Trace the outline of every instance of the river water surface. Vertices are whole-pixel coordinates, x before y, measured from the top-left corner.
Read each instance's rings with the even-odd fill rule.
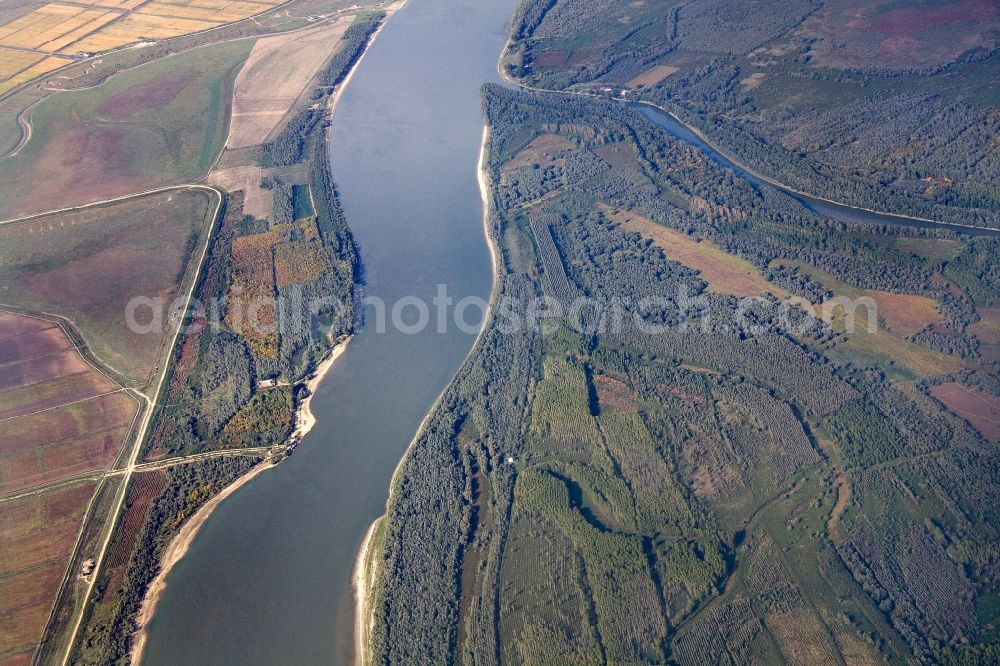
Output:
[[[474,343],[474,335],[451,325],[441,334],[434,323],[421,334],[408,335],[391,327],[381,333],[370,323],[358,334],[321,384],[311,405],[318,422],[290,459],[248,484],[219,506],[171,574],[149,628],[145,664],[346,664],[353,654],[353,602],[349,580],[366,529],[384,510],[391,475],[421,422]],[[366,295],[383,299],[390,307],[402,297],[415,296],[429,303],[443,284],[455,301],[465,296],[488,297],[491,280],[490,260],[482,226],[482,205],[476,178],[476,164],[481,141],[480,86],[497,79],[496,64],[506,36],[503,28],[516,0],[413,0],[388,22],[345,91],[336,110],[331,131],[331,162],[346,213],[365,262]],[[947,227],[868,212],[793,194],[812,210],[843,221]],[[645,105],[640,111],[655,124],[701,149],[759,187],[769,186],[725,158],[671,117]],[[962,231],[992,236],[996,231]]]
[[[357,335],[318,388],[311,405],[318,423],[288,460],[246,485],[217,508],[171,575],[149,627],[144,664],[349,664],[353,650],[353,603],[350,582],[356,555],[369,524],[384,511],[391,475],[422,420],[473,345],[475,335],[451,325],[438,334],[435,317],[425,333],[410,336],[392,328],[378,334],[371,310],[366,327]],[[429,303],[442,283],[456,301],[465,296],[488,298],[492,278],[476,170],[482,135],[480,86],[497,79],[496,64],[506,36],[504,28],[515,0],[412,0],[387,23],[346,88],[334,114],[331,141],[332,172],[365,264],[366,294],[384,299],[390,306],[403,296],[418,296]]]
[[[810,210],[819,214],[845,223],[884,224],[932,229],[941,229],[974,236],[1000,237],[1000,230],[994,229],[968,227],[944,222],[937,222],[861,209],[811,196],[763,180],[732,161],[727,157],[719,152],[678,120],[658,107],[644,103],[630,104],[651,122],[680,139],[698,148],[713,160],[722,166],[729,169],[758,188],[774,188],[791,196]]]

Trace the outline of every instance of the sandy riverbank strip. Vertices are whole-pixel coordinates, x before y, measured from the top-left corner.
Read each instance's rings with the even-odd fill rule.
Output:
[[[140,664],[148,637],[146,629],[167,584],[167,579],[171,571],[187,552],[202,527],[217,507],[226,499],[262,472],[275,467],[265,461],[225,488],[198,509],[182,526],[178,532],[171,540],[163,554],[159,572],[150,585],[144,597],[140,611],[136,619],[137,630],[133,636],[132,664]],[[348,337],[335,346],[314,372],[304,383],[310,393],[300,402],[295,419],[296,426],[289,441],[299,442],[313,427],[317,420],[311,410],[311,400],[322,380],[346,349],[352,338]]]
[[[166,587],[169,573],[187,552],[201,528],[215,510],[224,500],[261,473],[276,466],[263,462],[228,486],[204,504],[185,522],[164,551],[159,572],[150,585],[144,597],[140,611],[136,619],[137,630],[133,636],[132,663],[137,664],[141,662],[142,656],[148,637],[146,628],[155,611],[156,606]]]
[[[481,146],[477,167],[477,175],[483,208],[483,227],[491,260],[493,289],[496,289],[499,278],[497,244],[490,227],[490,214],[491,208],[489,199],[490,189],[486,169],[486,162],[490,137],[489,124],[484,124]],[[486,323],[484,321],[484,331]]]
[[[295,418],[295,428],[289,441],[297,443],[315,426],[316,419],[311,410],[311,402],[316,391],[323,379],[337,360],[346,350],[348,345],[352,338],[347,337],[336,345],[327,356],[317,367],[311,376],[304,383],[309,394],[300,401]]]
[[[363,541],[356,560],[352,581],[356,606],[356,618],[354,630],[355,636],[355,666],[363,666],[365,662],[365,655],[367,643],[373,620],[369,619],[368,590],[371,583],[369,579],[370,572],[372,580],[378,568],[372,568],[373,544],[373,539],[383,519],[380,517],[373,522],[367,532]]]
[[[368,595],[371,584],[367,577],[375,574],[377,568],[371,568],[372,559],[376,554],[372,537],[386,516],[382,515],[371,524],[359,550],[352,579],[355,602],[355,619],[354,636],[355,640],[354,661],[356,666],[362,666],[366,663],[368,642],[372,623],[370,603]],[[483,205],[482,222],[488,249],[490,253],[493,278],[490,301],[490,309],[498,293],[498,284],[501,276],[498,264],[498,246],[490,225],[490,186],[485,168],[490,136],[489,125],[485,124],[483,130],[481,148],[477,165],[477,177]],[[410,451],[426,427],[431,417],[440,406],[441,398],[451,384],[452,378],[422,421],[415,436],[399,461],[391,479],[387,506],[391,501],[397,478]],[[489,328],[488,316],[465,362],[479,350],[483,333]]]

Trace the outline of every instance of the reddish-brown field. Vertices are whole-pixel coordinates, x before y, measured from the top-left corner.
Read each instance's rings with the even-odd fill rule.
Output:
[[[75,543],[86,507],[95,489],[95,484],[89,483],[36,496],[32,496],[0,504],[0,628],[0,656],[15,658],[14,663],[25,653],[30,653],[39,641]]]
[[[878,316],[883,319],[888,329],[901,336],[909,336],[929,325],[941,320],[941,316],[936,302],[932,299],[926,297],[915,295],[896,294],[888,292],[872,290],[866,290],[862,293],[876,301]]]
[[[969,326],[968,331],[983,343],[994,345],[1000,344],[1000,308],[994,307],[981,307],[976,309],[980,317],[980,321]]]
[[[556,68],[565,64],[572,52],[566,51],[533,51],[531,55],[531,61],[528,68],[537,69]]]
[[[0,364],[5,364],[21,359],[29,359],[35,357],[70,349],[73,345],[72,341],[64,335],[55,324],[49,328],[32,333],[16,335],[0,340]],[[0,330],[4,326],[0,324]]]
[[[95,398],[76,404],[15,419],[18,430],[0,444],[0,489],[6,492],[27,488],[107,467],[113,462],[130,431],[137,403],[126,394],[121,392]]]
[[[635,411],[639,406],[636,395],[627,385],[620,381],[605,375],[597,375],[592,378],[601,408],[611,407],[628,411]]]
[[[1000,441],[1000,397],[995,396],[957,383],[949,383],[935,386],[930,393],[941,402],[949,411],[963,419],[986,439],[992,441]]]
[[[0,376],[0,392],[42,382],[61,377],[89,371],[91,368],[80,356],[75,350],[68,350],[44,356],[8,363],[3,366],[3,372]]]
[[[0,666],[29,666],[32,662],[34,650],[34,647],[33,647],[22,652],[5,657],[0,657]]]
[[[820,37],[816,49],[818,65],[842,67],[890,67],[907,68],[947,64],[968,50],[978,47],[992,48],[996,43],[997,30],[1000,25],[1000,11],[993,0],[944,0],[938,3],[914,7],[901,7],[891,0],[847,0],[830,5],[805,23],[806,33]]]
[[[14,313],[0,312],[0,340],[5,342],[15,337],[53,327],[51,322],[35,318],[25,317]]]
[[[165,317],[169,305],[191,274],[192,258],[205,234],[216,203],[214,194],[199,190],[178,190],[134,198],[114,204],[49,215],[0,226],[0,281],[7,285],[3,300],[28,309],[56,313],[73,321],[96,355],[113,368],[143,384],[152,375],[170,333]],[[126,314],[129,303],[135,298],[161,299],[162,306],[156,310],[165,325],[133,330],[127,325]],[[135,311],[134,321],[144,325],[152,322],[152,308],[144,306]]]
[[[117,390],[118,386],[106,377],[98,373],[80,373],[54,379],[43,383],[31,385],[7,391],[0,392],[0,420],[30,414]]]
[[[127,563],[140,529],[145,522],[150,503],[157,497],[166,485],[166,476],[163,471],[137,474],[127,500],[127,508],[108,555],[107,565],[109,578],[103,599],[116,594]]]
[[[106,467],[112,463],[128,434],[138,408],[138,402],[88,363],[73,349],[0,364],[0,440],[0,492],[9,492],[34,487]],[[58,349],[72,344],[61,328],[46,321],[18,315],[6,315],[0,319],[0,338],[22,340],[17,349],[33,354],[45,345]],[[38,336],[46,343],[33,344],[27,339]],[[11,336],[11,332],[29,330],[34,327],[34,331]],[[37,323],[46,323],[49,328],[38,328]]]

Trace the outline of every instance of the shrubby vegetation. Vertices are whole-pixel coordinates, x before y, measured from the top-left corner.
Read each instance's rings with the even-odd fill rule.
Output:
[[[503,258],[499,297],[588,297],[605,306],[555,316],[543,329],[504,333],[499,312],[415,442],[394,482],[377,563],[371,661],[714,663],[775,662],[803,653],[818,664],[852,654],[901,660],[956,659],[946,646],[990,641],[974,603],[997,593],[996,509],[988,499],[997,487],[995,454],[970,427],[941,408],[883,353],[800,313],[784,324],[780,297],[759,298],[749,310],[643,236],[623,229],[616,213],[623,210],[702,239],[752,263],[772,285],[821,304],[843,287],[924,295],[939,301],[944,321],[913,339],[939,332],[958,340],[991,297],[986,254],[993,243],[936,231],[831,222],[777,191],[756,189],[619,103],[485,87],[483,108],[491,129],[487,167],[493,187],[491,228]],[[545,165],[505,167],[539,136],[555,133],[567,147]],[[961,245],[954,257],[912,251],[940,240]],[[550,6],[524,4],[518,21],[533,23]],[[906,352],[907,339],[881,330]]]
[[[908,51],[889,54],[875,42],[878,26],[895,7],[879,1],[867,9],[866,21],[844,24],[854,6],[831,0],[776,0],[737,7],[717,0],[628,2],[548,2],[524,0],[516,13],[506,72],[536,87],[559,90],[574,87],[641,98],[669,108],[757,170],[807,192],[851,204],[966,224],[1000,227],[996,181],[1000,173],[991,141],[998,129],[994,100],[982,92],[1000,65],[995,49],[983,48],[925,65],[907,65]],[[921,44],[919,52],[949,47],[947,39],[992,42],[987,23],[936,26],[933,10],[914,9],[899,38]],[[885,65],[852,67],[843,60],[877,53]],[[920,31],[912,25],[937,30],[959,30],[952,38]],[[668,73],[643,81],[658,66]],[[840,33],[835,38],[823,29],[824,24]]]
[[[358,256],[328,166],[322,121],[327,95],[342,81],[385,15],[377,12],[360,18],[344,33],[345,44],[316,79],[317,103],[301,110],[262,151],[263,167],[307,162],[304,183],[282,176],[265,176],[260,184],[274,195],[270,220],[258,220],[243,213],[241,194],[230,196],[195,295],[206,305],[222,303],[221,311],[207,313],[220,321],[198,321],[181,337],[168,387],[168,399],[157,415],[153,434],[146,446],[146,456],[188,454],[208,449],[281,444],[291,432],[296,394],[261,393],[260,381],[296,382],[309,374],[332,344],[353,332],[353,287],[359,276]],[[303,187],[312,192],[310,216],[296,219]],[[251,306],[259,306],[256,323],[247,320]]]

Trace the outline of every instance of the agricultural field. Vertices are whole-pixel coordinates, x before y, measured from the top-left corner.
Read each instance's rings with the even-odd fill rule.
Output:
[[[211,29],[266,12],[283,3],[279,0],[204,0],[194,3],[189,0],[85,0],[81,2],[22,2],[22,11],[8,18],[0,14],[0,95],[20,85],[74,62],[77,58],[118,48],[139,42],[148,45],[160,40]]]
[[[0,493],[7,494],[45,485],[109,467],[116,458],[132,432],[139,406],[138,401],[83,357],[74,342],[56,322],[4,312],[0,314],[0,342],[4,349],[0,362],[3,378],[0,387]]]
[[[93,89],[53,94],[30,109],[31,137],[15,155],[0,160],[0,196],[6,203],[5,216],[9,218],[79,205],[194,180],[204,175],[214,165],[225,143],[233,78],[249,52],[250,44],[245,40],[194,50],[119,73]]]
[[[353,327],[352,303],[357,255],[328,171],[322,130],[323,106],[361,52],[384,15],[377,13],[356,17],[334,47],[327,46],[327,61],[298,90],[284,120],[261,147],[253,164],[231,165],[246,149],[227,150],[210,179],[229,190],[225,214],[207,260],[197,294],[203,300],[226,297],[219,327],[194,326],[179,339],[167,388],[168,404],[159,413],[144,451],[145,460],[154,460],[242,446],[276,446],[286,442],[294,427],[294,408],[302,396],[297,382],[309,375],[331,343],[348,335]],[[314,298],[333,299],[340,305],[315,314],[278,306]],[[262,379],[293,386],[262,388]],[[304,51],[291,51],[298,58]]]
[[[502,256],[499,296],[519,300],[539,292],[566,305],[582,295],[615,310],[555,312],[543,326],[506,334],[493,322],[406,456],[376,542],[370,648],[372,660],[598,662],[629,663],[892,663],[945,661],[959,642],[967,659],[989,659],[995,637],[996,449],[990,442],[997,387],[995,370],[973,341],[974,325],[990,315],[995,293],[983,283],[995,242],[937,230],[829,221],[777,191],[753,188],[626,106],[589,98],[538,94],[486,86],[483,101],[491,132],[486,170],[492,186],[493,232]],[[858,309],[853,333],[847,325],[852,305],[870,302],[874,310]],[[575,3],[556,3],[564,17]]]
[[[336,51],[344,45],[341,38],[354,19],[351,15],[307,31],[266,37],[257,40],[235,82],[231,125],[227,148],[234,149],[262,144],[303,93],[307,85]]]
[[[6,203],[0,234],[0,302],[12,309],[0,314],[0,525],[5,532],[0,540],[0,613],[6,619],[0,661],[8,663],[111,663],[128,659],[136,614],[168,543],[205,503],[260,464],[268,447],[280,460],[295,428],[302,384],[332,345],[350,333],[356,253],[328,171],[324,128],[325,106],[385,16],[378,12],[344,12],[344,0],[295,0],[291,3],[94,0],[85,2],[22,3],[20,12],[0,5],[0,53],[18,54],[2,61],[0,100],[0,199]],[[282,299],[338,298],[341,311],[290,312],[280,334],[260,339],[240,321],[246,300],[236,289],[214,328],[196,316],[173,343],[179,320],[171,305],[191,289],[208,304],[229,294],[234,283],[277,304]],[[2,91],[76,59],[83,62],[4,97]],[[20,507],[60,497],[59,511],[39,517]],[[147,44],[92,60],[79,56],[137,41]],[[141,453],[159,461],[149,468],[126,466]],[[253,144],[226,151],[228,132]],[[263,124],[254,115],[261,103],[272,112]],[[258,22],[240,20],[283,4]],[[237,79],[251,53],[255,54],[238,87]],[[30,47],[8,41],[36,39]],[[192,463],[185,454],[208,454]]]
[[[112,203],[30,218],[0,226],[0,277],[3,283],[0,302],[66,317],[77,325],[88,345],[99,358],[140,387],[147,385],[164,355],[175,325],[170,319],[170,305],[194,279],[199,254],[206,241],[219,201],[216,192],[195,188],[171,190]],[[137,327],[130,327],[127,321],[127,304],[139,297],[146,305],[134,308],[133,319]]]
[[[0,587],[0,660],[4,663],[30,663],[31,657],[42,637],[53,603],[62,583],[80,528],[85,509],[95,489],[95,483],[84,483],[0,503]]]

